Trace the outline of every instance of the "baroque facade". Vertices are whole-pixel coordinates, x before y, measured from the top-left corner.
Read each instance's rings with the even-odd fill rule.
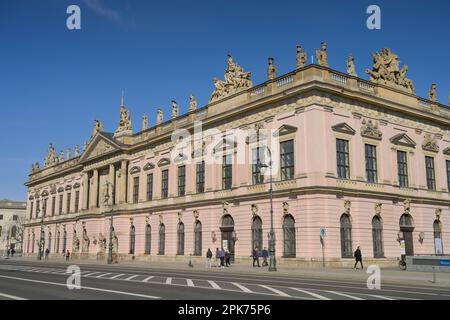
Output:
[[[365,260],[372,260],[381,265],[395,263],[401,252],[400,243],[405,244],[406,255],[450,252],[450,110],[435,99],[435,84],[428,100],[415,95],[412,80],[406,78],[407,65],[400,69],[398,57],[387,48],[375,55],[369,81],[356,77],[353,56],[347,62],[348,75],[328,67],[326,42],[316,52],[319,64],[306,65],[306,55],[298,45],[296,70],[277,77],[273,58],[269,58],[268,81],[253,87],[250,72],[246,72],[228,56],[224,81],[214,78],[215,89],[208,104],[200,109],[193,95],[189,96],[189,113],[180,116],[177,101],[172,101],[171,120],[165,121],[162,109],[157,111],[156,125],[149,127],[147,115],[143,116],[142,131],[133,133],[130,114],[121,100],[119,125],[114,133],[106,132],[98,119],[91,138],[81,152],[77,146],[74,154],[57,153],[51,144],[43,168],[36,162],[27,182],[28,194],[25,239],[27,255],[36,254],[41,236],[51,255],[58,256],[67,249],[76,257],[105,259],[110,237],[110,223],[113,216],[112,249],[122,259],[175,260],[187,255],[204,257],[207,249],[224,247],[230,251],[235,262],[248,261],[252,247],[267,247],[271,220],[269,199],[270,177],[273,183],[273,223],[278,261],[282,264],[322,264],[322,253],[328,265],[348,265],[356,246],[360,246]],[[325,231],[323,241],[319,239],[321,230]],[[272,175],[262,168],[270,166]]]
[[[26,209],[26,202],[13,201],[6,199],[2,199],[4,200],[0,200],[0,255],[5,255],[8,249],[14,249],[18,253],[22,252],[23,231],[25,219]]]

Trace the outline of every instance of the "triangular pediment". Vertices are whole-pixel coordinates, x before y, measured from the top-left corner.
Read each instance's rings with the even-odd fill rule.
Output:
[[[140,167],[136,166],[134,166],[130,169],[129,173],[132,174],[139,173],[141,171]]]
[[[346,123],[340,123],[333,126],[332,125],[332,130],[336,132],[352,135],[354,135],[356,131],[350,126]]]
[[[170,164],[170,159],[168,158],[163,158],[159,160],[157,164],[159,168],[160,167],[165,166]]]
[[[80,162],[81,162],[95,158],[105,155],[121,149],[121,147],[114,141],[103,134],[104,133],[98,132],[94,137],[89,143],[86,149],[83,153],[80,158]]]
[[[233,150],[237,145],[236,142],[231,139],[227,138],[223,138],[214,148],[213,150],[214,154],[225,151],[229,150]]]
[[[155,168],[155,165],[154,164],[149,162],[150,163],[145,164],[143,168],[144,171],[151,170]]]
[[[446,155],[450,155],[450,147],[449,147],[445,149],[444,148],[443,153]]]
[[[289,134],[294,133],[297,131],[297,127],[296,127],[289,125],[285,124],[281,126],[280,127],[280,128],[278,129],[273,133],[273,137],[277,137]]]
[[[391,143],[395,144],[396,145],[406,146],[408,147],[415,148],[416,144],[406,133],[400,133],[390,138]]]
[[[174,163],[178,164],[183,162],[187,160],[188,159],[187,155],[183,154],[184,153],[179,153],[174,159]]]

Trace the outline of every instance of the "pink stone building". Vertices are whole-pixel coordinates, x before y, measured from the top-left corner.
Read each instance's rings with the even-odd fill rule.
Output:
[[[271,221],[269,192],[271,175],[267,167],[272,164],[273,200],[273,224],[278,265],[322,265],[323,256],[327,265],[347,266],[353,263],[353,253],[357,246],[361,247],[365,262],[386,265],[396,264],[404,242],[407,255],[446,253],[450,251],[450,157],[450,109],[434,100],[419,98],[407,87],[372,76],[368,81],[318,65],[302,66],[284,76],[276,76],[273,63],[265,83],[253,87],[247,73],[229,57],[225,81],[218,80],[210,102],[200,109],[192,97],[188,114],[180,115],[175,101],[171,120],[164,121],[162,112],[158,112],[157,125],[148,128],[146,118],[141,131],[133,133],[128,111],[122,101],[119,126],[113,134],[104,131],[99,121],[83,152],[76,151],[73,157],[59,157],[51,146],[43,167],[34,166],[27,182],[28,196],[24,248],[27,255],[38,255],[39,245],[50,250],[50,258],[62,258],[62,251],[69,250],[73,256],[89,259],[107,259],[110,241],[111,219],[113,215],[112,247],[119,259],[186,261],[190,253],[197,259],[203,259],[209,247],[213,252],[222,246],[229,250],[235,263],[249,263],[252,247],[267,248]],[[320,229],[326,232],[321,242]]]

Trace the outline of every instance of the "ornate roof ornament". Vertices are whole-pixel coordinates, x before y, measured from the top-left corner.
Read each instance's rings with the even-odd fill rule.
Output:
[[[72,157],[72,153],[71,148],[68,148],[67,153],[67,160],[70,160]]]
[[[156,124],[158,125],[162,123],[163,123],[163,110],[160,108],[158,108],[157,111],[157,115]]]
[[[376,139],[381,140],[382,136],[382,132],[379,130],[377,121],[374,124],[370,118],[367,122],[364,118],[362,122],[361,132],[361,136]]]
[[[353,76],[357,77],[356,69],[355,66],[354,59],[353,55],[349,55],[347,59],[347,74],[351,75],[349,76]]]
[[[437,102],[437,88],[436,84],[432,84],[429,90],[428,96],[429,94],[429,100],[434,101],[432,102]]]
[[[389,48],[384,48],[378,53],[372,53],[373,61],[373,66],[372,70],[367,69],[366,73],[370,75],[370,81],[373,82],[386,85],[409,92],[410,93],[414,94],[415,90],[412,80],[408,79],[406,75],[409,66],[405,65],[400,70],[398,56],[394,53],[391,52]]]
[[[296,48],[297,48],[296,61],[296,69],[302,68],[305,67],[307,60],[307,53],[303,51],[301,45],[297,45]]]
[[[171,118],[174,119],[178,117],[179,115],[179,107],[176,101],[174,100],[172,100],[172,113]]]
[[[31,173],[32,175],[35,171],[35,169],[34,164],[31,164]]]
[[[94,129],[92,134],[92,138],[93,137],[99,132],[103,131],[103,122],[102,124],[99,120],[95,120]],[[86,144],[87,146],[87,143]]]
[[[321,43],[321,47],[320,49],[316,49],[316,55],[318,63],[321,66],[328,67],[327,56],[327,45],[325,41]]]
[[[35,172],[36,172],[40,171],[40,166],[39,162],[36,162],[35,167]]]
[[[59,158],[59,162],[63,162],[65,160],[64,156],[64,152],[62,149],[60,152]]]
[[[197,108],[197,101],[195,97],[191,94],[190,93],[189,100],[189,110],[190,112],[196,110]]]
[[[128,135],[132,134],[132,130],[131,117],[130,111],[125,108],[123,94],[122,95],[120,110],[120,118],[118,126],[115,132],[114,137],[116,137],[124,135]]]
[[[80,155],[79,145],[76,145],[75,147],[74,156],[77,157]]]
[[[439,148],[438,143],[436,137],[432,136],[432,135],[427,133],[426,135],[425,133],[424,141],[422,145],[422,149],[428,151],[435,152],[439,152]]]
[[[237,64],[233,62],[233,59],[231,55],[228,55],[227,62],[227,68],[225,71],[224,77],[225,81],[222,81],[216,78],[213,79],[214,83],[215,89],[211,95],[210,102],[213,102],[232,94],[236,93],[249,88],[253,85],[250,79],[251,75],[251,72],[244,72],[243,68]]]
[[[58,155],[55,149],[51,143],[50,144],[48,153],[44,161],[44,168],[51,166],[58,163],[59,161]],[[36,171],[40,170],[37,168],[39,167],[37,162],[35,169]]]
[[[274,62],[274,58],[270,57],[268,58],[268,62],[267,79],[270,80],[275,79],[277,76],[277,68]]]
[[[146,114],[144,112],[142,119],[142,129],[143,131],[147,129],[148,127],[148,118]]]

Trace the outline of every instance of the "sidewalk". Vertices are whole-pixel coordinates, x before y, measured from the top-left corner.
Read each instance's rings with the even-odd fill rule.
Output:
[[[205,263],[194,263],[194,267],[189,267],[188,262],[184,263],[178,262],[154,262],[132,261],[121,261],[117,264],[107,265],[111,267],[135,267],[141,269],[165,269],[173,271],[182,271],[205,272],[246,275],[246,274],[272,278],[279,277],[297,277],[315,279],[334,280],[343,281],[347,280],[354,281],[360,281],[365,284],[368,278],[372,274],[366,273],[367,269],[362,270],[358,270],[338,268],[298,268],[278,267],[276,272],[269,272],[267,268],[260,268],[239,264],[233,265],[229,268],[221,268],[213,267],[209,269],[205,267]],[[419,272],[403,271],[396,269],[383,268],[381,271],[381,285],[386,284],[399,284],[444,287],[450,287],[450,273],[436,273],[436,283],[432,283],[433,278],[433,274],[429,272]],[[106,265],[106,261],[79,259],[72,259],[68,262],[62,259],[39,260],[29,257],[16,257],[5,261],[13,261],[17,263],[21,261],[28,262],[38,262],[51,265],[56,263],[84,265]]]

